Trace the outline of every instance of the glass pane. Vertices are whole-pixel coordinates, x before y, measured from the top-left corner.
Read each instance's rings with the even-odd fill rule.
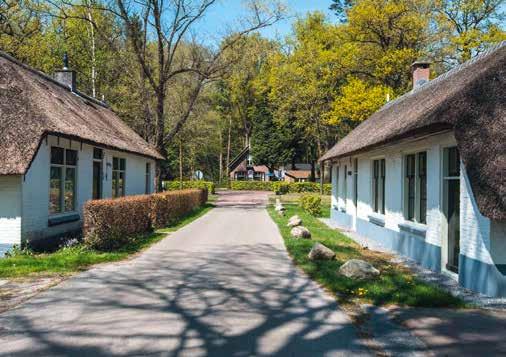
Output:
[[[425,176],[421,177],[420,178],[420,222],[422,223],[426,223],[427,200],[427,189],[426,180]]]
[[[61,197],[62,175],[62,167],[50,167],[50,187],[49,210],[49,214],[61,213]]]
[[[376,159],[373,163],[373,175],[375,178],[379,177],[379,161],[377,160]]]
[[[460,160],[459,153],[456,147],[453,147],[448,149],[448,171],[447,176],[459,176],[460,174]]]
[[[146,174],[150,174],[150,163],[146,163]]]
[[[95,159],[99,159],[100,161],[103,157],[103,150],[98,148],[94,148],[93,151],[93,158]]]
[[[64,150],[63,148],[55,147],[51,147],[51,164],[54,164],[63,165],[64,161]]]
[[[66,168],[65,181],[65,192],[64,203],[66,212],[75,210],[75,192],[76,186],[75,188],[76,178],[76,168]]]
[[[409,220],[413,220],[415,215],[415,181],[414,177],[410,176],[409,178],[408,176],[408,211],[408,215],[407,219]]]
[[[101,193],[102,179],[102,171],[101,162],[93,162],[93,195],[93,199],[100,199],[102,195]]]
[[[124,196],[125,194],[125,175],[123,172],[119,172],[118,187],[118,196]]]
[[[385,170],[386,172],[385,165],[385,159],[383,159],[379,162],[381,162],[381,168],[380,173],[381,177],[385,177]]]
[[[419,176],[422,177],[422,176],[425,177],[426,175],[426,165],[427,167],[426,153],[424,152],[418,154],[418,163],[419,167],[418,168]]]
[[[113,158],[113,170],[119,170],[119,159],[117,158]]]
[[[75,150],[66,150],[66,165],[75,166],[77,165],[77,151]]]
[[[126,160],[124,159],[120,159],[120,170],[125,171],[126,167]]]
[[[415,155],[410,155],[406,156],[406,176],[409,177],[415,176]]]
[[[117,189],[118,177],[118,173],[117,171],[113,171],[112,174],[112,196],[113,198],[118,197]]]

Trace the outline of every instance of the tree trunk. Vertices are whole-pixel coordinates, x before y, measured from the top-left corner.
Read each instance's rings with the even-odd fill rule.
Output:
[[[165,98],[164,89],[158,87],[157,94],[157,99],[156,122],[156,147],[160,154],[165,157],[167,153],[165,148],[164,141],[164,100]],[[159,190],[161,190],[161,170],[158,170],[157,174],[157,178]]]
[[[228,137],[227,148],[227,166],[226,170],[227,176],[227,180],[230,180],[230,169],[229,164],[230,166],[231,145],[231,133],[232,119],[233,118],[229,117]]]
[[[218,181],[219,185],[221,185],[223,176],[223,134],[221,129],[220,128],[219,135],[219,176]]]
[[[92,66],[91,70],[92,94],[93,98],[96,98],[96,53],[95,37],[93,23],[92,15],[90,10],[88,9],[88,15],[90,31],[91,45]]]
[[[179,140],[179,173],[180,189],[183,189],[183,151],[182,140]]]

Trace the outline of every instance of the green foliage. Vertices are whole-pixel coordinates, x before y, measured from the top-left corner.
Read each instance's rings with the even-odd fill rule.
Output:
[[[166,191],[171,191],[183,189],[207,189],[210,194],[215,194],[216,186],[214,182],[208,181],[199,181],[195,180],[193,181],[163,181],[163,189]]]
[[[317,219],[296,205],[285,204],[286,212],[284,217],[278,215],[273,207],[269,207],[269,213],[274,221],[278,226],[284,240],[287,249],[294,262],[309,276],[323,286],[334,293],[339,301],[343,303],[370,303],[381,306],[394,304],[399,305],[431,307],[465,307],[465,302],[435,286],[424,282],[417,278],[407,269],[400,265],[392,263],[389,256],[369,250],[365,250],[342,233],[328,227]],[[336,273],[341,265],[350,259],[362,259],[368,261],[380,270],[381,274],[378,278],[367,280],[356,280],[348,278]],[[312,240],[294,239],[290,233],[290,228],[286,226],[289,218],[295,214],[299,215],[312,234]],[[329,261],[312,261],[308,259],[308,253],[316,242],[323,244],[336,253],[336,259]]]
[[[301,195],[300,202],[300,206],[307,212],[313,216],[319,216],[321,213],[321,198],[319,195],[311,194],[306,194],[308,193]]]
[[[277,182],[265,181],[231,181],[230,183],[230,187],[232,190],[265,191],[272,191],[275,183]]]

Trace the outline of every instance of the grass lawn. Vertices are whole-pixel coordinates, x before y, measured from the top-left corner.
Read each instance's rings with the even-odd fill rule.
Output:
[[[303,193],[288,193],[283,195],[277,195],[273,194],[269,196],[269,203],[274,204],[277,198],[284,204],[298,204]],[[321,213],[319,217],[326,218],[330,218],[331,199],[331,195],[321,195]]]
[[[311,216],[295,204],[286,204],[286,214],[283,218],[276,213],[273,207],[268,208],[269,213],[278,226],[283,237],[288,251],[297,265],[301,268],[312,278],[334,293],[340,302],[344,303],[357,301],[381,305],[395,304],[399,305],[433,307],[465,307],[464,302],[439,288],[419,280],[407,269],[399,265],[391,263],[388,255],[363,248],[352,240],[339,232],[328,227],[316,218]],[[378,278],[367,280],[353,280],[336,273],[339,267],[346,261],[354,258],[366,260],[380,270],[381,274]],[[290,234],[290,228],[286,227],[289,217],[297,213],[303,219],[303,225],[311,231],[313,239],[293,239]],[[332,261],[311,261],[306,257],[315,242],[320,242],[336,252],[336,259]]]
[[[63,248],[51,254],[37,254],[25,253],[17,254],[12,257],[0,259],[0,278],[9,278],[24,277],[37,274],[41,275],[62,274],[68,274],[84,270],[94,264],[118,261],[143,250],[155,243],[166,237],[168,233],[173,232],[202,216],[212,209],[213,205],[207,204],[202,207],[197,209],[175,224],[169,227],[152,232],[152,233],[134,238],[131,243],[118,250],[110,252],[102,252],[90,249],[81,244],[70,248]]]

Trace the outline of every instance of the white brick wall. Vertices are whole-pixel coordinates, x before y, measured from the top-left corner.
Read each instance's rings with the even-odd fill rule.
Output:
[[[463,165],[461,166],[460,189],[460,221],[461,239],[460,252],[468,257],[490,264],[494,264],[493,263],[490,253],[490,220],[480,213],[473,196],[471,186]]]
[[[23,237],[31,239],[58,234],[79,227],[80,223],[76,222],[52,227],[48,227],[49,212],[48,208],[49,202],[49,184],[50,150],[51,146],[58,146],[78,150],[77,181],[77,189],[76,200],[78,213],[82,215],[82,207],[84,203],[92,198],[93,146],[86,144],[82,145],[78,142],[62,138],[58,139],[50,135],[47,140],[43,141],[37,153],[22,185],[23,218],[22,231]],[[103,198],[112,197],[112,157],[126,158],[126,183],[125,190],[127,195],[145,194],[145,166],[147,162],[151,162],[151,179],[154,180],[155,161],[150,159],[136,155],[104,149],[103,174]],[[153,182],[150,189],[153,190]]]
[[[0,257],[12,244],[21,244],[21,184],[22,176],[0,176]]]

